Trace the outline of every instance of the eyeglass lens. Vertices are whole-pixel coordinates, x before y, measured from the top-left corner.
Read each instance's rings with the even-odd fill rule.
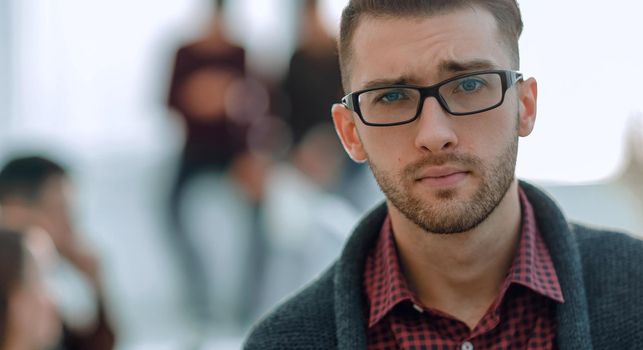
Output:
[[[448,112],[457,114],[478,112],[493,106],[501,102],[503,96],[501,75],[497,73],[487,73],[463,77],[446,83],[440,86],[438,90]],[[414,118],[422,101],[420,91],[415,88],[405,88],[393,87],[373,90],[360,94],[358,100],[361,113],[363,118],[370,123],[379,124],[396,123]]]

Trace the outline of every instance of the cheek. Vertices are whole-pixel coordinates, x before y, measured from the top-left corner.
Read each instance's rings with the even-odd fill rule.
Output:
[[[413,155],[413,138],[406,126],[395,126],[393,127],[374,128],[362,130],[361,137],[362,143],[370,161],[378,165],[387,167],[394,166],[404,165],[406,161],[405,156]]]
[[[461,147],[466,149],[465,152],[479,155],[480,157],[497,155],[497,153],[505,148],[517,136],[518,118],[516,113],[511,113],[509,108],[503,108],[484,113],[479,116],[475,116],[462,121],[461,128],[458,136]]]

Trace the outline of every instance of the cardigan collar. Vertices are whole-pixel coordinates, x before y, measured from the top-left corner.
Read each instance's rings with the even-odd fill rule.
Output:
[[[557,306],[558,334],[559,349],[592,349],[586,298],[582,276],[582,270],[578,248],[567,221],[561,211],[551,198],[538,188],[520,180],[519,186],[523,189],[534,209],[537,224],[548,247],[558,276],[565,303]],[[387,212],[386,204],[382,203],[373,209],[362,219],[349,238],[335,267],[334,282],[335,314],[336,320],[338,349],[343,350],[366,349],[366,302],[361,283],[366,256],[376,241]]]

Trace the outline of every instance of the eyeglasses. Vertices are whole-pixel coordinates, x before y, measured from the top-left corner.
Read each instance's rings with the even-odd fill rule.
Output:
[[[417,119],[421,113],[425,99],[430,96],[436,98],[442,108],[452,115],[457,116],[469,115],[483,112],[499,107],[503,102],[506,91],[518,81],[522,79],[522,73],[506,70],[488,70],[460,75],[430,86],[394,85],[366,89],[350,93],[341,99],[342,104],[351,110],[356,112],[364,124],[371,126],[391,126],[409,123]]]

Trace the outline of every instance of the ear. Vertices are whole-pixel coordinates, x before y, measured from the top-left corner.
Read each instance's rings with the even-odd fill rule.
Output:
[[[528,136],[533,130],[536,118],[537,110],[537,82],[533,77],[519,83],[518,82],[519,105],[519,135],[522,137]]]
[[[353,114],[353,112],[341,104],[334,104],[332,107],[332,115],[335,128],[345,150],[348,154],[355,162],[362,163],[366,161],[367,157],[361,140],[358,135],[357,128]]]

